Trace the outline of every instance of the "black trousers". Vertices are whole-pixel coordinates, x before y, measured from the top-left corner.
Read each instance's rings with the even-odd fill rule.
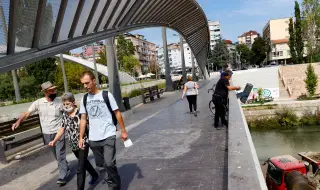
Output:
[[[189,108],[190,112],[194,111],[192,110],[197,111],[197,95],[188,95],[187,98],[189,104]]]
[[[109,190],[120,190],[121,186],[121,179],[118,173],[117,167],[116,164],[116,156],[115,158],[116,152],[116,148],[115,144],[116,140],[116,136],[112,136],[100,141],[89,141],[90,146],[95,158],[96,164],[99,167],[104,167],[108,175],[108,179],[106,181],[108,184]]]
[[[219,126],[219,122],[221,118],[221,120],[222,124],[228,126],[228,123],[225,118],[226,112],[227,99],[222,98],[218,96],[214,96],[215,100],[214,102],[215,106],[215,117],[214,126],[217,127]]]
[[[87,144],[85,144],[85,148],[83,149],[79,149],[75,151],[73,151],[74,155],[78,158],[78,162],[77,177],[77,184],[78,190],[84,190],[85,184],[86,174],[86,170],[88,171],[90,175],[94,178],[98,178],[98,174],[91,164],[87,159],[89,150],[89,145]]]

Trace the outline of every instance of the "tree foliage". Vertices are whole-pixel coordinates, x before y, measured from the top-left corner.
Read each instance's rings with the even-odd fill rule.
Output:
[[[304,81],[306,85],[306,88],[308,92],[309,96],[314,96],[315,94],[318,82],[318,79],[316,74],[314,68],[311,63],[309,63],[307,69],[306,73],[307,77],[306,78]]]
[[[106,47],[104,44],[104,51],[102,51],[98,52],[99,58],[95,60],[97,61],[95,62],[102,64],[103,65],[107,65],[107,60],[106,51]]]
[[[55,78],[57,67],[55,58],[47,58],[40,61],[27,65],[25,68],[28,76],[33,76],[35,79],[37,84],[39,85],[47,81],[49,81],[53,82]]]
[[[294,23],[293,18],[290,18],[289,21],[289,35],[290,35],[289,39],[289,43],[288,43],[290,50],[291,58],[294,64],[298,63],[297,58],[297,56],[295,46],[296,42],[295,38]]]
[[[82,72],[86,71],[88,69],[76,63],[70,62],[69,61],[64,63],[66,75],[68,83],[69,90],[78,90],[82,88],[82,83],[81,85],[80,79]],[[58,67],[57,72],[55,79],[55,85],[57,85],[59,90],[62,91],[63,91],[64,87],[63,76],[60,62]]]
[[[302,36],[302,26],[301,15],[299,3],[296,0],[295,3],[295,26],[294,24],[295,32],[295,37],[296,45],[295,47],[297,55],[297,60],[299,64],[303,62],[304,44]]]
[[[223,68],[227,66],[229,59],[230,56],[229,51],[225,43],[224,44],[224,40],[220,39],[221,40],[217,41],[215,45],[213,50],[212,51],[212,55],[210,59],[210,62],[214,64],[213,65],[219,68]]]
[[[265,59],[266,58],[266,54],[268,50],[268,46],[264,39],[262,37],[258,37],[254,42],[252,45],[252,50],[251,48],[252,53],[251,64],[257,65],[261,65]]]
[[[251,61],[252,53],[248,46],[245,44],[239,44],[236,46],[236,50],[240,56],[240,62],[242,63],[246,63]]]
[[[318,29],[320,26],[320,4],[318,0],[303,0],[302,5],[302,14],[304,19],[302,20],[303,32],[303,36],[307,43],[306,44],[308,54],[307,59],[308,57],[308,62],[316,62],[320,61],[320,44],[318,40],[320,36],[320,30]]]
[[[124,36],[123,35],[119,35],[117,38],[117,54],[118,62],[120,69],[123,69],[124,67],[124,60],[125,56],[129,56],[134,55],[135,51],[135,47],[134,47],[132,42],[130,40],[126,40]]]
[[[124,56],[123,59],[123,67],[124,71],[131,73],[133,73],[139,66],[140,68],[140,63],[138,59],[134,56],[133,55],[129,56]]]

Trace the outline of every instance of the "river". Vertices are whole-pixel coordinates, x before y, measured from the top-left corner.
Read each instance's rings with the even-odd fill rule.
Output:
[[[299,159],[298,154],[300,152],[316,151],[320,151],[320,126],[315,126],[313,127],[307,126],[305,127],[301,127],[296,129],[280,130],[272,130],[268,131],[252,130],[251,134],[258,157],[261,162],[266,160],[271,157],[276,156],[289,154]]]

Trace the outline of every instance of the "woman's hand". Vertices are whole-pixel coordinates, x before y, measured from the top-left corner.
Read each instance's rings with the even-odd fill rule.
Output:
[[[49,143],[48,145],[52,147],[56,145],[55,144],[56,142],[54,140],[50,142]]]

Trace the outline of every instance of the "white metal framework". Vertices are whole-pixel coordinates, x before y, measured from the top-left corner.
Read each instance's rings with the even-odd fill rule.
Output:
[[[171,28],[180,33],[186,40],[193,52],[201,69],[205,69],[209,44],[209,34],[208,23],[205,15],[198,3],[194,0],[0,0],[0,72],[5,72],[47,57],[94,42],[108,38],[127,31],[141,28],[161,26]]]

